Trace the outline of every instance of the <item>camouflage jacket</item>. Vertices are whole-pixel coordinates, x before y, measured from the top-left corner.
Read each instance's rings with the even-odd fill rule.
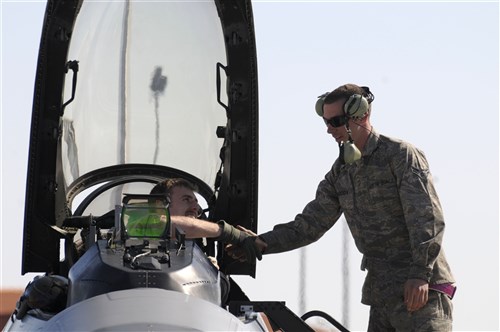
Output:
[[[332,168],[318,186],[315,199],[306,205],[302,213],[298,214],[294,220],[288,223],[276,225],[272,231],[259,235],[268,245],[265,254],[283,252],[304,246],[317,240],[329,229],[333,226],[343,213],[358,249],[364,256],[363,268],[367,267],[372,277],[385,278],[389,267],[395,276],[402,282],[409,278],[419,278],[434,283],[454,282],[441,245],[445,226],[441,206],[433,184],[427,161],[423,153],[408,143],[381,135],[373,131],[366,144],[361,159],[351,164],[344,164],[337,158]]]

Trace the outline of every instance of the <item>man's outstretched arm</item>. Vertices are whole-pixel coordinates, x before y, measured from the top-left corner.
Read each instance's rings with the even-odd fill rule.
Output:
[[[239,229],[222,220],[216,223],[183,216],[172,216],[171,221],[185,232],[187,238],[202,238],[200,237],[214,238],[219,241],[237,246],[242,249],[245,256],[248,260],[252,260],[255,258],[262,260],[262,250],[257,246],[256,241],[257,237],[251,231],[247,230],[242,227]]]
[[[204,237],[209,238],[213,238],[217,237],[221,234],[221,230],[218,224],[216,223],[190,217],[182,216],[171,216],[171,220],[174,224],[185,232],[187,238],[202,238]]]

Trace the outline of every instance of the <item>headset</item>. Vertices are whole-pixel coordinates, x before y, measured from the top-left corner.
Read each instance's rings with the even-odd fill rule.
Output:
[[[356,120],[364,117],[369,113],[371,103],[374,99],[374,95],[370,91],[368,87],[361,87],[364,91],[366,95],[358,94],[354,94],[349,97],[343,106],[344,113],[347,118]],[[344,162],[350,164],[361,158],[361,153],[354,143],[351,135],[351,131],[347,122],[345,126],[349,137],[349,141],[344,143],[339,143],[340,154]],[[331,92],[326,92],[318,97],[315,106],[316,113],[322,118],[324,114],[323,108],[325,99]]]
[[[356,119],[360,119],[367,115],[369,111],[369,107],[374,99],[374,95],[370,91],[368,87],[361,87],[364,91],[366,95],[356,94],[351,95],[345,103],[343,107],[345,115],[349,118]],[[323,110],[325,98],[331,93],[327,92],[318,97],[315,107],[316,113],[321,117],[323,117],[324,112]]]

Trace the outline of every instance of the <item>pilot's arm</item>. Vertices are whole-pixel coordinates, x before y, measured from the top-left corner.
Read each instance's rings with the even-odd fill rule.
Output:
[[[255,257],[260,260],[262,259],[262,250],[257,247],[256,242],[257,237],[247,232],[236,228],[222,220],[216,223],[211,222],[184,216],[171,216],[171,221],[185,232],[187,238],[199,238],[203,237],[212,238],[225,243],[237,245],[245,251],[246,257],[250,260]]]
[[[187,238],[192,238],[190,239],[207,237],[208,238],[214,238],[219,236],[221,232],[219,225],[215,223],[194,218],[190,217],[182,216],[171,216],[171,221],[185,232]]]

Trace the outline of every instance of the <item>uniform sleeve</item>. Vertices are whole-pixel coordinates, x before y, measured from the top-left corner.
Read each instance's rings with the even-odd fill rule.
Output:
[[[316,241],[329,229],[333,226],[340,216],[341,212],[337,196],[334,189],[333,182],[333,175],[330,171],[326,176],[324,180],[320,182],[317,189],[315,199],[308,203],[300,214],[297,215],[293,221],[275,226],[272,231],[259,235],[268,245],[264,254],[284,252],[305,246]]]
[[[416,278],[425,280],[429,282],[431,278],[433,266],[440,252],[445,225],[441,206],[437,194],[435,190],[427,161],[424,154],[416,148],[409,146],[408,148],[401,151],[401,157],[393,166],[398,182],[401,204],[402,204],[406,223],[409,234],[412,256],[412,263],[408,278]]]

